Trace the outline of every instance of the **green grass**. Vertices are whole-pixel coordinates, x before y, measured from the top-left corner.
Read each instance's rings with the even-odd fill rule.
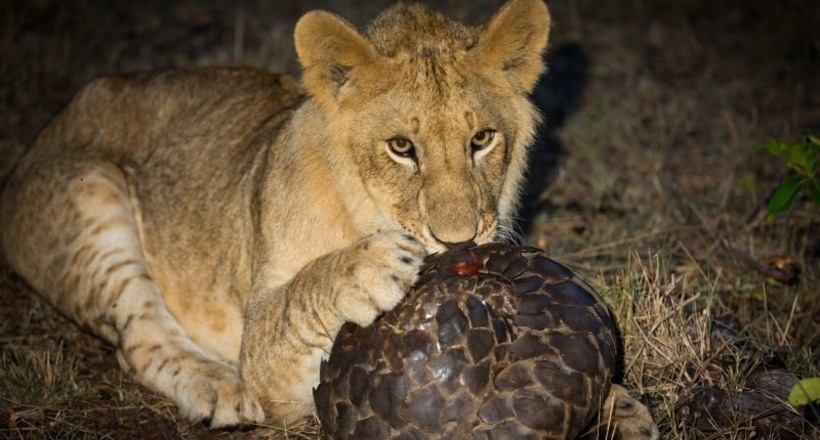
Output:
[[[77,361],[72,354],[60,346],[27,351],[21,351],[12,344],[13,350],[4,349],[0,355],[0,370],[4,371],[0,375],[0,379],[8,388],[4,397],[12,401],[25,402],[36,401],[46,404],[74,397],[77,393]]]

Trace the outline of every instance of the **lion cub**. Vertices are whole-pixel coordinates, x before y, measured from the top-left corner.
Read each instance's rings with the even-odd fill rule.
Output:
[[[542,0],[511,0],[482,27],[466,27],[416,5],[399,5],[381,14],[363,34],[331,12],[315,11],[304,16],[295,27],[295,45],[304,72],[303,89],[289,77],[251,69],[210,69],[144,73],[106,77],[88,84],[37,138],[8,177],[0,208],[1,246],[10,265],[59,310],[115,346],[119,364],[142,384],[171,398],[188,419],[209,419],[212,427],[276,420],[286,423],[313,412],[312,389],[317,383],[319,366],[344,321],[365,325],[396,305],[414,282],[424,255],[467,241],[490,242],[512,215],[538,115],[527,96],[541,73],[550,20]]]

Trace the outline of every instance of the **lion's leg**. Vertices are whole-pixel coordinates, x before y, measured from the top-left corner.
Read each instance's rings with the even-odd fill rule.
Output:
[[[247,309],[240,358],[240,371],[243,377],[256,392],[267,413],[276,420],[287,424],[314,411],[312,388],[318,386],[320,361],[328,356],[334,340],[344,322],[354,322],[360,325],[368,325],[382,312],[393,308],[404,296],[411,285],[416,281],[425,250],[419,241],[413,237],[396,231],[374,233],[345,248],[319,258],[307,265],[289,283],[255,297]]]
[[[111,164],[52,160],[29,168],[29,173],[18,173],[9,180],[2,202],[2,243],[7,259],[31,285],[64,313],[91,329],[116,347],[119,364],[141,383],[175,400],[184,416],[193,419],[211,419],[212,427],[263,421],[263,413],[253,394],[244,385],[234,368],[211,357],[192,341],[168,310],[142,253],[140,238],[125,176],[120,169]]]

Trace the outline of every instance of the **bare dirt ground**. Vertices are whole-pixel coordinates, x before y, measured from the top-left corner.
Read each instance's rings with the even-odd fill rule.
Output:
[[[526,195],[522,234],[527,241],[577,269],[605,296],[619,322],[624,346],[623,366],[619,379],[650,405],[665,439],[819,438],[817,406],[796,408],[782,402],[796,379],[820,376],[820,209],[801,195],[788,213],[768,222],[764,204],[788,170],[786,163],[753,146],[768,140],[796,141],[820,131],[820,9],[812,0],[695,0],[681,3],[658,0],[582,0],[549,2],[554,17],[551,69],[562,81],[547,84],[536,97],[546,109],[547,127],[535,156],[534,184]],[[0,152],[25,146],[84,82],[104,73],[182,66],[249,65],[299,74],[290,32],[297,17],[318,6],[338,12],[360,25],[390,2],[294,0],[96,2],[91,0],[7,0],[0,3]],[[0,275],[0,438],[304,438],[321,438],[314,421],[284,430],[264,427],[234,432],[214,432],[179,419],[172,404],[141,388],[119,371],[111,349],[59,316],[5,269]],[[434,5],[461,20],[479,24],[502,2],[498,0],[446,0]],[[754,261],[774,271],[795,273],[790,282],[780,282],[754,268]]]

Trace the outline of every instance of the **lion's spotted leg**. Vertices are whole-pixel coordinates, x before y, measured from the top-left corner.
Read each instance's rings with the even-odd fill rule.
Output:
[[[368,325],[382,312],[396,306],[417,279],[425,250],[415,237],[396,231],[385,231],[370,235],[345,248],[321,257],[309,264],[288,283],[269,292],[263,293],[252,301],[247,312],[240,356],[240,370],[243,378],[256,392],[268,415],[281,423],[290,423],[314,411],[313,388],[318,385],[320,361],[327,358],[335,338],[344,322],[354,322],[361,325]]]
[[[30,247],[38,252],[9,252],[12,256],[29,254],[27,261],[11,261],[29,282],[63,312],[85,325],[116,346],[119,363],[141,383],[175,400],[184,416],[193,419],[211,419],[212,427],[263,421],[264,415],[252,392],[245,387],[234,368],[211,357],[187,337],[184,331],[168,310],[144,258],[125,177],[121,170],[110,164],[98,162],[55,161],[39,165],[38,171],[9,182],[20,190],[6,192],[10,199],[27,197],[26,204],[14,199],[17,206],[26,206],[10,219],[4,219],[4,234],[17,234],[18,240],[4,239],[5,243]]]

